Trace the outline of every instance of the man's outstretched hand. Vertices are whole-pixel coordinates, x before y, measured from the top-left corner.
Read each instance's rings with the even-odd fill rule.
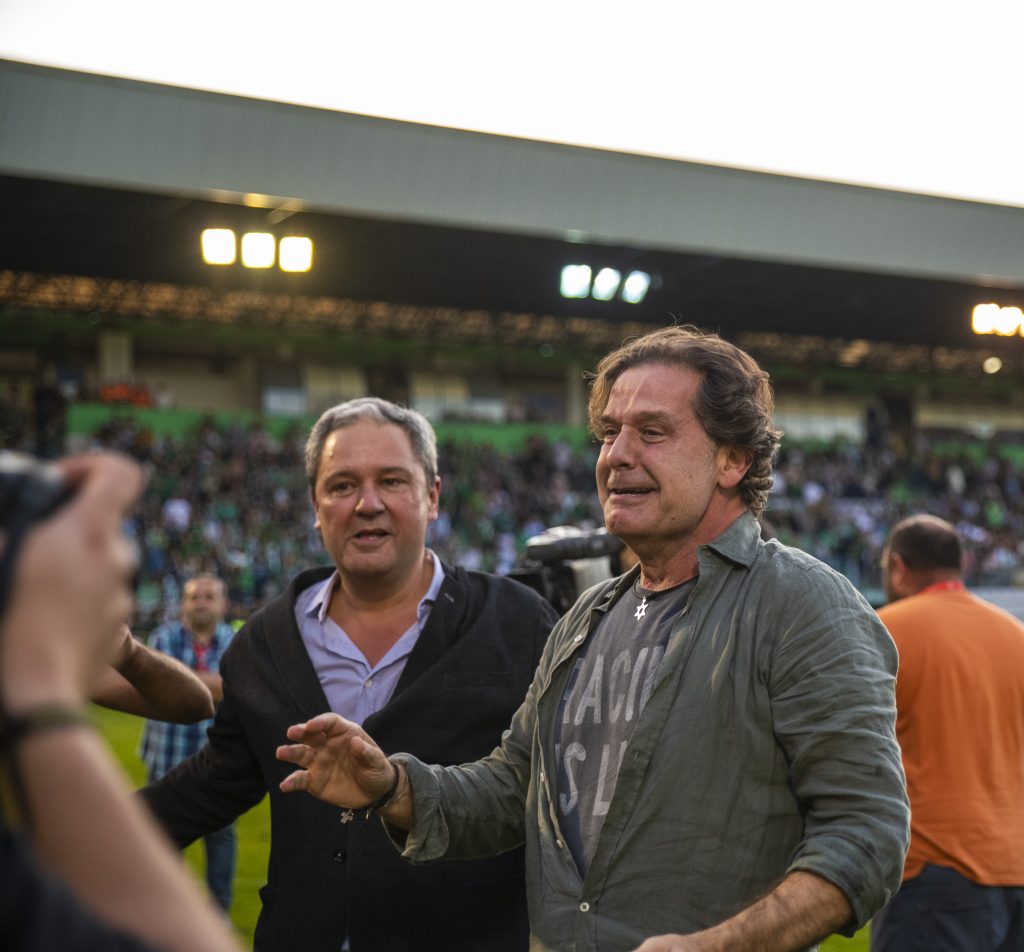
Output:
[[[388,760],[382,751],[362,728],[334,713],[325,713],[305,723],[291,726],[287,732],[288,738],[295,743],[278,747],[276,753],[278,759],[300,767],[281,782],[280,789],[287,793],[304,790],[320,799],[343,808],[362,809],[375,802],[392,788],[399,768]]]

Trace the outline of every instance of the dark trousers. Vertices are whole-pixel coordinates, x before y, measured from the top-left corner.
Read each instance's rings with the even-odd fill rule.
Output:
[[[951,869],[927,864],[919,876],[905,881],[898,892],[884,909],[876,915],[871,925],[871,952],[1024,952],[1024,887],[1004,887],[979,885]]]

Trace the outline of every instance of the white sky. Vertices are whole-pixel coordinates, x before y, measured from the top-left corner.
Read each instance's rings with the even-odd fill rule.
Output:
[[[805,0],[801,2],[638,0],[615,4],[599,0],[432,0],[177,0],[164,6],[142,0],[0,0],[0,57],[441,125],[1024,206],[1024,4],[1016,0],[885,0]]]

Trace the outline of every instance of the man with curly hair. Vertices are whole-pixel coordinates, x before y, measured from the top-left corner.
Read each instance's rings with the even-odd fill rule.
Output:
[[[639,566],[584,593],[553,631],[529,691],[497,751],[475,763],[442,769],[403,754],[387,758],[363,730],[330,713],[293,727],[277,756],[298,766],[281,789],[307,791],[341,807],[378,810],[407,857],[417,861],[494,853],[525,842],[533,950],[800,950],[838,929],[849,934],[868,920],[898,886],[908,837],[908,810],[894,729],[896,650],[874,612],[846,579],[803,552],[762,539],[757,517],[764,508],[779,433],[772,426],[773,399],[767,376],[748,354],[717,336],[675,325],[629,342],[600,362],[591,384],[590,423],[601,448],[595,474],[607,526],[637,554]]]

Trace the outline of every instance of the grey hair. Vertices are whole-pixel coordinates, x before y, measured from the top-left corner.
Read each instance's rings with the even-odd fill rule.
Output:
[[[436,439],[434,431],[428,420],[419,412],[376,397],[362,397],[343,402],[323,412],[311,430],[305,446],[305,462],[306,474],[311,488],[315,493],[315,486],[325,444],[330,434],[337,430],[366,420],[397,425],[408,435],[413,452],[423,469],[428,489],[433,486],[438,473]]]

